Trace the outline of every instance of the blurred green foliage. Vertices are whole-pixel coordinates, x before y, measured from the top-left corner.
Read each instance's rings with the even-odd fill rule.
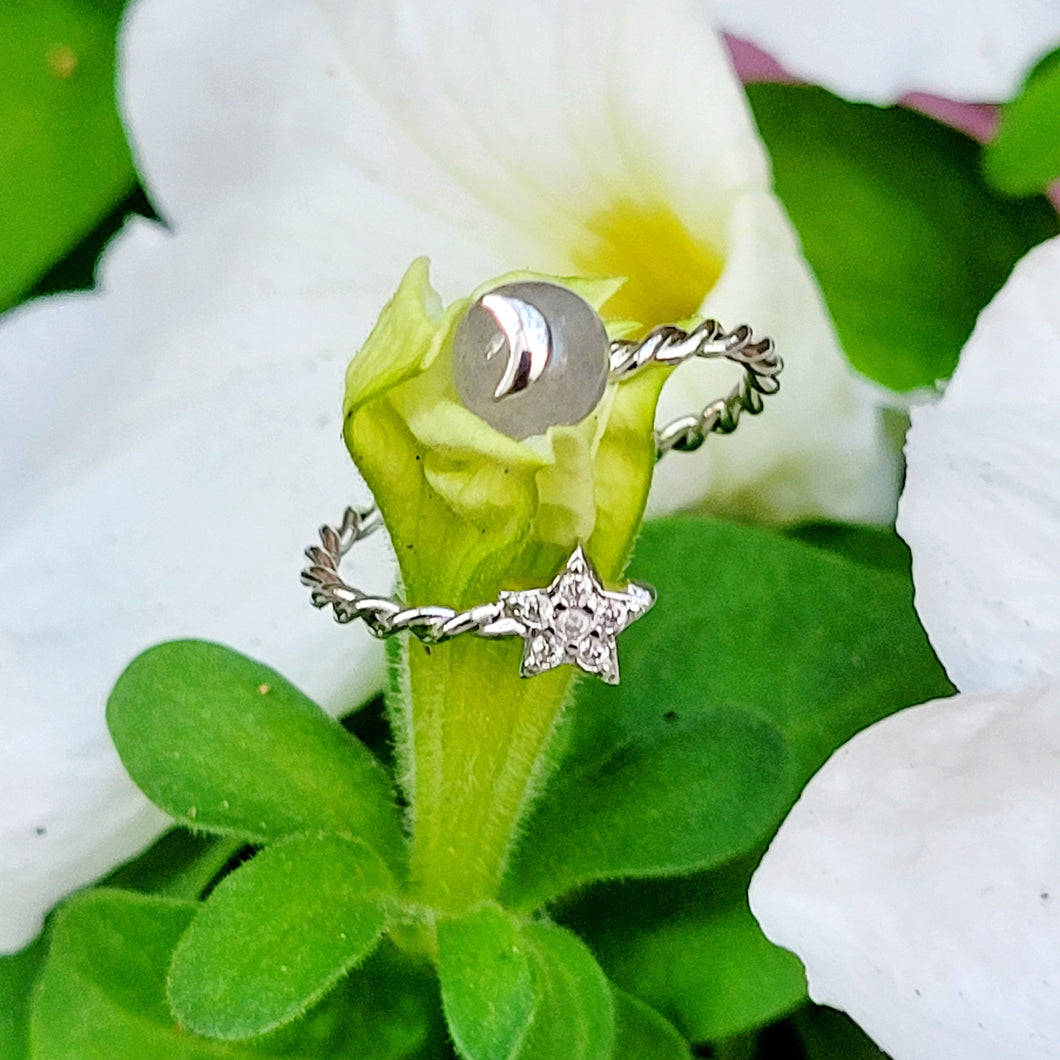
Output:
[[[1035,245],[1058,233],[1057,213],[1043,196],[1016,202],[996,192],[981,173],[982,148],[966,135],[909,109],[850,103],[812,85],[754,84],[747,91],[761,133],[772,158],[776,190],[797,229],[805,253],[817,277],[843,347],[852,364],[870,378],[898,391],[929,387],[950,375],[979,313],[1004,283],[1016,261]]]
[[[984,171],[987,178],[1002,192],[1017,196],[1036,195],[1060,177],[1060,48],[1040,62],[1031,73],[1021,91],[1003,110],[997,135],[984,152]]]
[[[66,255],[133,191],[137,178],[114,103],[115,35],[123,5],[122,0],[4,0],[0,5],[0,235],[0,311],[9,307],[26,295],[59,259]]]

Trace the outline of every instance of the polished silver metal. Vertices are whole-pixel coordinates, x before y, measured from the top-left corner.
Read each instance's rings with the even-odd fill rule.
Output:
[[[378,638],[408,631],[426,643],[437,644],[467,632],[484,637],[521,637],[525,644],[520,674],[531,677],[568,662],[615,685],[619,679],[616,636],[650,609],[656,599],[655,589],[643,583],[631,582],[621,590],[606,590],[581,546],[577,546],[548,588],[501,592],[497,600],[463,611],[441,606],[407,608],[394,599],[369,594],[346,583],[339,574],[340,561],[353,545],[376,531],[383,523],[375,505],[359,509],[347,508],[339,527],[322,526],[319,531],[321,543],[305,549],[310,563],[301,573],[302,583],[311,588],[311,602],[318,608],[332,606],[335,620],[344,624],[360,618]]]
[[[542,673],[565,663],[573,664],[611,684],[619,683],[616,636],[654,605],[656,597],[654,588],[644,583],[630,582],[622,591],[605,590],[595,569],[579,545],[551,584],[545,589],[501,593],[499,599],[505,615],[491,625],[498,631],[508,623],[513,634],[523,637],[524,645],[521,674],[526,677]]]
[[[553,344],[551,330],[547,318],[537,307],[524,300],[491,291],[479,300],[479,304],[493,316],[501,333],[485,353],[487,361],[505,350],[509,354],[505,370],[493,393],[494,401],[521,391],[538,380],[553,357]]]
[[[727,333],[716,320],[706,320],[690,331],[671,325],[660,325],[641,341],[617,340],[611,343],[610,378],[621,380],[652,363],[675,366],[693,357],[708,359],[724,358],[741,366],[745,373],[728,395],[710,403],[700,413],[684,416],[655,431],[657,459],[672,451],[689,452],[699,448],[711,433],[729,434],[736,430],[742,411],[756,416],[763,409],[763,397],[778,393],[783,363],[769,337],[754,341],[750,327],[742,325]]]

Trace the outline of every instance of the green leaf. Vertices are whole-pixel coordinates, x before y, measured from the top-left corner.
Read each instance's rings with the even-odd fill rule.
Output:
[[[507,1060],[515,1055],[529,1027],[537,1001],[530,957],[521,940],[517,924],[499,907],[492,903],[480,907],[460,917],[441,919],[438,924],[438,965],[443,1006],[454,1043],[466,1060]]]
[[[386,867],[364,843],[333,837],[300,837],[273,844],[223,880],[203,905],[177,947],[170,971],[169,998],[179,1022],[197,1033],[224,1039],[240,1039],[260,1035],[297,1018],[373,951],[389,919],[396,886]]]
[[[847,1015],[823,1006],[809,1005],[794,1015],[793,1022],[805,1049],[806,1060],[888,1060],[888,1058]]]
[[[4,87],[0,102],[0,311],[12,304],[56,261],[77,244],[109,210],[130,191],[135,182],[133,166],[114,104],[114,36],[122,5],[114,0],[96,4],[87,0],[34,0],[0,5],[0,82]]]
[[[462,915],[438,921],[439,967],[443,1004],[453,1039],[465,1060],[610,1060],[615,1036],[615,1009],[610,986],[589,950],[573,933],[549,923],[521,921],[491,902]]]
[[[791,800],[790,765],[784,740],[773,724],[748,712],[721,708],[668,723],[668,728],[642,740],[608,743],[592,761],[582,759],[576,769],[562,769],[531,817],[501,892],[508,903],[529,909],[588,880],[629,876],[670,875],[724,862],[767,837]]]
[[[10,956],[0,956],[0,1056],[7,1060],[29,1060],[29,1011],[32,990],[39,976],[48,952],[47,934],[42,933],[37,939],[18,953]]]
[[[182,828],[175,828],[166,833],[140,856],[111,873],[104,882],[105,886],[142,891],[146,893],[189,899],[199,898],[230,861],[245,845],[242,840],[193,834]]]
[[[404,847],[388,776],[368,751],[302,693],[273,670],[220,645],[194,641],[175,641],[147,650],[130,664],[111,693],[106,713],[111,734],[129,774],[154,803],[186,825],[259,843],[300,833],[324,833],[364,839],[395,867],[400,862]]]
[[[196,1052],[185,1047],[182,1034],[172,1022],[165,999],[163,974],[173,948],[195,911],[194,903],[101,889],[84,892],[64,905],[55,919],[50,957],[43,974],[32,1015],[32,1036],[38,1060],[112,1060],[148,1056],[161,1060],[224,1055],[214,1051]]]
[[[522,938],[533,959],[538,1002],[530,1029],[513,1060],[611,1060],[615,1040],[615,1010],[611,987],[593,956],[582,941],[566,929],[544,922],[532,922],[523,925]]]
[[[1044,198],[1017,203],[993,192],[980,173],[980,146],[961,133],[910,110],[848,103],[816,87],[773,84],[747,85],[748,96],[773,162],[776,189],[801,237],[803,248],[821,286],[843,346],[853,365],[868,376],[898,391],[927,386],[949,376],[978,315],[1026,251],[1059,230],[1056,213]]]
[[[693,1042],[713,1041],[745,1034],[785,1015],[806,1000],[805,975],[797,956],[768,942],[748,908],[746,892],[754,860],[744,860],[711,873],[675,880],[642,881],[596,887],[581,896],[562,916],[590,945],[611,981],[654,1007]]]
[[[1020,196],[1038,194],[1060,176],[1060,49],[1039,63],[1018,95],[1002,109],[1001,120],[996,136],[985,148],[983,158],[984,171],[988,180],[1003,193]]]
[[[584,681],[561,734],[566,757],[531,813],[510,863],[502,895],[507,904],[527,909],[587,881],[618,876],[652,876],[706,869],[756,849],[773,833],[807,780],[838,746],[863,727],[901,708],[953,693],[913,611],[909,577],[876,570],[763,529],[692,519],[666,519],[647,524],[631,569],[632,576],[657,586],[659,601],[651,614],[622,635],[623,682],[616,688]]]
[[[616,1036],[613,1060],[690,1060],[691,1054],[689,1044],[670,1023],[640,999],[613,987],[616,1019]]]
[[[820,522],[799,524],[786,530],[787,535],[797,540],[838,554],[858,563],[907,577],[911,577],[911,554],[907,545],[893,529]]]
[[[286,1057],[301,1060],[394,1060],[438,1054],[422,1050],[437,1038],[437,1018],[431,980],[388,949],[375,955],[307,1018],[267,1038],[238,1043],[213,1041],[193,1035],[173,1021],[166,998],[166,973],[171,953],[196,912],[195,903],[104,889],[85,891],[64,905],[56,919],[53,942],[32,1012],[33,1060],[205,1060]]]

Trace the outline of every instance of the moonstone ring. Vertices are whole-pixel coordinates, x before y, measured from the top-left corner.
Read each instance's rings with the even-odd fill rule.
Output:
[[[710,433],[732,433],[743,411],[753,415],[762,411],[764,398],[777,392],[783,364],[770,338],[755,340],[746,324],[727,332],[716,320],[706,320],[688,332],[671,324],[657,327],[641,340],[610,340],[597,311],[576,293],[555,283],[527,281],[499,286],[476,299],[457,326],[453,342],[452,369],[454,388],[465,406],[497,430],[517,440],[544,433],[551,425],[581,423],[597,406],[609,382],[619,382],[652,364],[674,367],[691,358],[727,359],[745,370],[738,384],[724,397],[711,402],[698,413],[679,418],[655,432],[657,454],[698,449]]]
[[[544,433],[553,425],[579,423],[594,411],[609,383],[618,383],[652,363],[673,367],[692,357],[728,359],[745,369],[741,380],[728,395],[655,431],[656,455],[697,449],[711,433],[732,433],[743,412],[758,414],[765,397],[778,392],[782,362],[768,337],[755,341],[747,325],[728,332],[711,319],[688,331],[669,324],[654,328],[642,341],[609,340],[601,318],[583,298],[561,285],[539,281],[505,284],[481,296],[470,307],[454,332],[452,359],[453,387],[466,407],[497,430],[517,440]],[[409,631],[427,643],[438,643],[468,632],[484,637],[522,637],[524,644],[521,673],[526,678],[569,663],[614,685],[619,681],[616,636],[653,606],[657,595],[651,586],[634,581],[619,589],[606,589],[580,544],[547,588],[500,592],[496,600],[462,611],[443,606],[408,608],[390,597],[371,595],[344,582],[339,573],[340,561],[353,545],[383,525],[377,508],[347,508],[339,527],[321,526],[320,543],[305,550],[310,563],[300,574],[316,608],[331,606],[339,623],[360,619],[379,637]]]

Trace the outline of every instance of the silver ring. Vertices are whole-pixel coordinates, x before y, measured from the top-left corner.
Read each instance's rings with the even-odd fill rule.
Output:
[[[499,592],[498,599],[461,612],[445,606],[406,607],[392,598],[369,594],[344,582],[339,573],[340,561],[353,546],[383,525],[375,505],[362,509],[347,508],[339,527],[320,527],[321,544],[305,549],[310,563],[301,573],[302,583],[311,589],[311,603],[318,608],[332,606],[335,620],[344,624],[360,618],[378,638],[408,631],[426,643],[435,644],[469,632],[483,637],[520,637],[525,641],[520,674],[530,676],[570,663],[613,684],[619,683],[616,636],[653,606],[657,595],[651,586],[633,581],[620,590],[607,590],[579,544],[547,588]],[[653,363],[674,367],[692,357],[728,359],[744,368],[744,375],[728,395],[709,404],[697,415],[684,416],[654,432],[657,459],[671,451],[697,450],[711,433],[732,433],[742,413],[757,414],[762,410],[764,397],[777,393],[783,364],[769,337],[756,341],[745,324],[728,333],[714,320],[706,320],[689,332],[670,324],[657,327],[641,341],[617,340],[609,344],[607,378],[620,381]],[[494,399],[525,388],[539,377],[550,357],[550,349],[523,342],[520,320],[513,321],[510,365]]]
[[[611,343],[610,377],[621,379],[652,363],[675,366],[692,357],[708,359],[724,358],[740,365],[745,374],[728,395],[709,404],[698,414],[681,417],[655,432],[657,459],[671,451],[689,452],[699,448],[711,433],[730,434],[737,428],[742,411],[755,416],[762,411],[764,397],[778,393],[783,362],[775,351],[773,342],[769,337],[754,341],[750,327],[742,325],[727,333],[716,320],[706,320],[689,332],[672,325],[662,325],[654,329],[641,341],[617,340]]]
[[[426,643],[436,644],[468,632],[484,637],[521,637],[525,643],[520,673],[527,678],[567,662],[614,685],[619,681],[616,635],[651,608],[657,598],[653,587],[632,581],[620,590],[607,590],[581,546],[576,547],[548,588],[500,592],[496,600],[461,612],[444,606],[407,608],[392,598],[371,595],[344,582],[339,573],[340,560],[359,541],[373,533],[383,524],[375,505],[363,509],[347,508],[339,527],[321,526],[321,544],[308,547],[304,553],[311,562],[301,573],[302,583],[311,588],[311,602],[316,608],[333,607],[335,621],[345,623],[361,618],[375,636],[384,637],[407,631]]]

